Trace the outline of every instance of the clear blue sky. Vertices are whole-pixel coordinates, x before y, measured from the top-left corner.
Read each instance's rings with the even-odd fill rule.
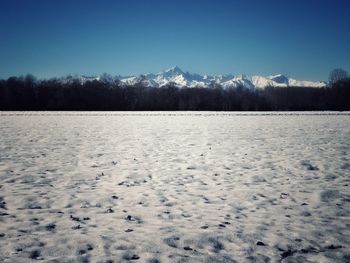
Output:
[[[326,80],[331,69],[341,67],[350,72],[350,0],[255,0],[236,1],[232,0],[191,0],[138,0],[115,0],[111,1],[95,0],[0,0],[0,78],[30,73],[40,77],[62,76],[68,74],[99,74],[104,72],[123,75],[156,72],[176,64],[186,71],[211,74],[231,73],[251,75],[255,74],[266,75],[282,73],[298,79]]]

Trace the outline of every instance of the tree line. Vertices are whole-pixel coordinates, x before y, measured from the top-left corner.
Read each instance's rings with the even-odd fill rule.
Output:
[[[0,110],[46,110],[99,111],[140,111],[145,110],[149,111],[164,110],[174,111],[178,110],[225,111],[291,111],[334,110],[341,111],[350,110],[350,78],[343,78],[333,82],[330,87],[320,88],[296,87],[286,87],[282,88],[270,87],[263,89],[249,90],[242,87],[225,89],[217,85],[210,88],[178,88],[173,84],[158,88],[147,87],[141,82],[131,86],[122,85],[119,81],[111,81],[95,80],[82,83],[78,80],[73,80],[65,83],[56,79],[42,80],[36,80],[31,74],[24,77],[11,77],[6,80],[0,80]]]

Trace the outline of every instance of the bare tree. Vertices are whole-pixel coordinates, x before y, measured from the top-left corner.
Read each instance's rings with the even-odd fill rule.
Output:
[[[329,77],[329,85],[332,87],[335,83],[339,81],[347,78],[348,77],[348,73],[344,69],[338,68],[331,71]]]

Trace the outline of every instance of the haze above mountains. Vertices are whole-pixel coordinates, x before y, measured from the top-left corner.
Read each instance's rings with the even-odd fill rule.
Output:
[[[192,73],[182,71],[177,65],[173,67],[155,74],[151,73],[135,76],[137,75],[127,76],[113,76],[106,74],[99,76],[87,77],[89,76],[78,76],[63,78],[60,80],[67,81],[78,78],[83,83],[90,80],[98,80],[108,82],[112,82],[118,80],[120,81],[122,85],[133,85],[141,83],[143,85],[150,87],[161,87],[172,84],[180,88],[185,87],[201,87],[208,88],[218,86],[225,88],[232,88],[243,87],[249,89],[262,89],[266,87],[307,87],[318,88],[325,87],[327,84],[321,81],[302,81],[289,78],[281,74],[270,76],[253,76],[249,77],[245,75],[237,75],[237,76],[229,74],[225,75],[217,75],[213,76],[209,75],[203,75]]]

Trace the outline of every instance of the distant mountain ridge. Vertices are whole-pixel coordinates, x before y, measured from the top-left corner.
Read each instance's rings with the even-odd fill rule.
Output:
[[[194,74],[182,71],[177,65],[173,67],[155,74],[151,73],[135,76],[137,75],[129,76],[112,76],[105,74],[101,76],[94,77],[80,76],[76,77],[83,83],[90,80],[99,80],[109,82],[119,80],[124,85],[134,85],[140,83],[149,87],[161,87],[172,84],[180,88],[185,87],[192,87],[190,88],[201,87],[208,88],[217,86],[221,86],[224,88],[234,88],[241,87],[252,90],[255,89],[263,89],[266,87],[304,87],[321,88],[327,85],[325,82],[319,81],[302,81],[289,78],[281,74],[270,76],[253,76],[249,77],[245,75],[239,75],[235,76],[230,74],[226,75],[217,75],[213,76],[207,75]],[[69,81],[66,77],[64,81]]]

